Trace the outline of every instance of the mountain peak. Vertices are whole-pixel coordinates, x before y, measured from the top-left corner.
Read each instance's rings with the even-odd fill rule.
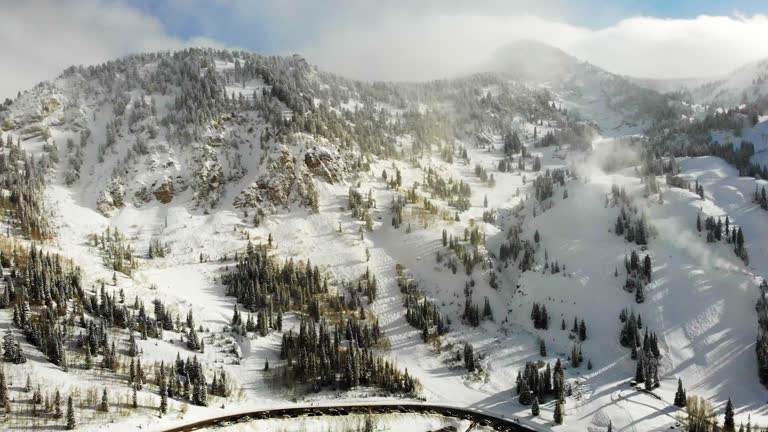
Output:
[[[509,74],[519,79],[528,80],[533,79],[547,81],[557,80],[563,77],[576,66],[583,62],[560,49],[538,41],[526,39],[522,39],[507,44],[500,47],[485,66],[487,70]]]

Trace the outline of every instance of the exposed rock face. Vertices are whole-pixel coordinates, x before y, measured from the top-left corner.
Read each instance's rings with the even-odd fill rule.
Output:
[[[218,97],[228,79],[224,69],[218,81],[189,82],[183,89],[178,85],[154,86],[166,78],[157,76],[158,63],[138,60],[129,73],[124,73],[123,65],[116,65],[110,79],[99,78],[106,71],[72,67],[54,81],[42,83],[0,108],[0,130],[6,131],[16,140],[56,144],[60,159],[58,168],[64,172],[67,186],[85,188],[99,212],[106,216],[127,205],[142,207],[156,200],[164,204],[188,200],[187,192],[191,193],[192,206],[215,209],[225,197],[233,196],[235,207],[260,209],[267,212],[296,205],[318,209],[317,181],[335,183],[344,180],[348,157],[358,157],[351,148],[340,147],[340,141],[301,131],[304,127],[290,128],[276,134],[271,113],[287,121],[292,116],[291,109],[276,98],[268,98],[268,111],[262,104],[252,105],[250,90],[233,105]],[[189,79],[183,74],[176,78],[182,81]],[[175,76],[175,70],[169,69],[168,73]],[[261,88],[254,95],[263,95]]]
[[[194,160],[195,170],[192,174],[192,187],[194,192],[194,196],[198,205],[208,202],[214,207],[223,192],[225,178],[223,168],[218,159],[217,152],[213,146],[206,144],[197,145]]]
[[[134,198],[133,202],[136,207],[140,207],[142,205],[151,201],[152,199],[152,193],[149,188],[145,184],[141,184],[135,192],[134,194]]]
[[[107,217],[111,211],[118,208],[122,208],[125,204],[124,200],[125,194],[125,188],[121,178],[115,178],[110,183],[106,189],[101,192],[97,200],[97,210]]]
[[[328,183],[333,183],[337,181],[341,178],[341,156],[337,154],[333,154],[329,149],[322,147],[315,147],[306,152],[304,156],[304,163],[313,175],[325,179]]]
[[[164,204],[170,203],[174,197],[174,185],[171,179],[166,179],[166,181],[153,191],[155,198],[159,201]]]
[[[234,205],[239,208],[258,207],[271,211],[276,207],[287,207],[290,202],[294,202],[311,207],[316,210],[317,204],[317,194],[313,181],[313,175],[306,163],[306,157],[304,164],[298,163],[297,159],[287,147],[283,146],[277,159],[269,164],[267,172],[263,174],[252,184],[243,190],[234,201]]]

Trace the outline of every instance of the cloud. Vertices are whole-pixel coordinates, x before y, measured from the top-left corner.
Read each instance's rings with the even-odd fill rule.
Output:
[[[181,48],[187,46],[240,46],[268,54],[301,54],[325,70],[355,78],[386,80],[429,80],[474,72],[501,46],[517,39],[532,39],[552,45],[613,72],[647,78],[678,78],[722,75],[746,63],[768,57],[768,32],[768,16],[703,16],[687,19],[669,19],[639,16],[627,17],[628,12],[596,0],[479,0],[472,2],[457,0],[325,0],[321,2],[305,0],[0,0],[3,18],[0,28],[0,48],[6,63],[0,78],[0,98],[11,96],[39,82],[56,76],[71,64],[95,64],[131,53]],[[596,23],[589,15],[598,15],[608,24],[595,28],[572,23]]]
[[[407,13],[402,11],[388,14],[384,18],[330,22],[313,39],[293,49],[328,70],[358,78],[369,79],[420,80],[447,77],[469,71],[489,58],[500,46],[516,39],[533,39],[561,48],[577,57],[616,73],[648,78],[674,78],[707,77],[725,74],[742,65],[768,57],[768,44],[757,43],[768,39],[768,17],[759,14],[751,17],[703,16],[687,19],[669,19],[650,17],[632,17],[623,19],[610,26],[594,29],[532,14],[500,15]]]
[[[751,17],[701,16],[691,19],[664,19],[649,17],[636,17],[625,19],[610,27],[588,33],[585,37],[563,47],[571,53],[614,72],[641,77],[658,78],[670,77],[675,78],[714,76],[725,74],[747,63],[768,58],[768,45],[761,41],[768,41],[768,16],[756,15]]]
[[[49,0],[0,0],[3,18],[0,28],[0,50],[4,58],[4,66],[0,81],[0,99],[15,96],[17,92],[30,88],[38,82],[56,77],[64,68],[74,64],[95,64],[136,52],[176,49],[188,46],[221,46],[215,41],[203,38],[192,38],[184,40],[167,35],[160,21],[135,9],[114,1],[106,0],[73,0],[69,1]]]
[[[545,20],[533,15],[509,17],[462,15],[446,16],[402,16],[392,21],[384,22],[377,27],[362,28],[355,24],[338,27],[334,30],[322,35],[296,51],[304,54],[313,62],[326,69],[357,78],[384,80],[420,80],[449,77],[459,74],[476,71],[477,66],[486,62],[499,47],[517,39],[532,39],[546,42],[556,46],[565,46],[570,39],[583,38],[587,30],[558,22]]]

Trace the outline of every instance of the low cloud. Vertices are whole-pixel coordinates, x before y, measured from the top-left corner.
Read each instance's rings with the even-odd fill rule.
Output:
[[[745,64],[768,57],[768,45],[761,41],[768,41],[768,16],[756,15],[751,17],[702,16],[692,19],[664,19],[649,17],[638,17],[625,19],[613,26],[588,33],[583,37],[563,47],[575,55],[617,73],[650,78],[681,78],[715,76],[728,73]]]
[[[768,27],[768,16],[704,16],[688,19],[669,19],[650,17],[630,17],[618,6],[600,5],[600,16],[615,24],[594,28],[572,24],[590,21],[588,13],[598,6],[590,0],[479,0],[469,3],[459,0],[395,0],[384,2],[361,0],[327,0],[319,3],[306,0],[159,0],[147,3],[142,0],[1,0],[3,20],[0,29],[0,49],[6,62],[0,81],[0,98],[12,96],[40,81],[54,77],[71,64],[95,64],[131,53],[199,46],[221,46],[225,45],[257,48],[267,54],[301,54],[325,70],[356,78],[372,80],[425,80],[455,76],[478,71],[499,47],[519,39],[531,39],[546,43],[616,73],[648,78],[680,78],[722,75],[746,63],[768,57]],[[177,34],[209,36],[182,38],[172,35]],[[145,5],[144,9],[130,5]]]
[[[2,22],[0,26],[0,50],[3,54],[4,66],[0,81],[0,99],[15,96],[17,92],[30,88],[38,82],[56,77],[64,68],[74,64],[96,64],[132,53],[180,48],[188,46],[220,46],[217,42],[202,38],[183,40],[167,35],[159,21],[132,8],[113,1],[103,0],[34,0],[30,1],[10,0],[2,3]]]
[[[517,39],[532,39],[558,47],[575,56],[615,73],[647,78],[674,78],[711,77],[725,74],[745,64],[768,57],[768,45],[758,42],[768,40],[768,17],[759,14],[751,17],[701,16],[690,19],[668,19],[649,17],[624,18],[613,25],[598,29],[583,27],[530,14],[495,16],[466,14],[462,15],[392,14],[382,19],[363,21],[352,20],[333,24],[311,41],[295,49],[325,69],[358,78],[392,80],[422,80],[446,77],[468,72],[485,61],[501,46]]]

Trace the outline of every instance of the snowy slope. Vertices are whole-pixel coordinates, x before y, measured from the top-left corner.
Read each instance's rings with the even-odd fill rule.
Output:
[[[752,102],[768,96],[768,60],[762,60],[741,67],[721,78],[707,83],[689,87],[694,98],[698,103],[728,107],[748,102]]]
[[[629,135],[639,133],[649,126],[659,111],[664,109],[672,102],[666,97],[653,90],[638,85],[628,78],[610,73],[594,65],[581,61],[554,47],[534,41],[518,41],[500,48],[488,63],[482,66],[483,70],[497,71],[506,74],[512,79],[540,86],[553,92],[563,107],[581,113],[585,118],[597,122],[601,127],[605,135],[612,136]]]
[[[733,132],[715,131],[712,134],[713,141],[720,144],[729,145],[740,146],[742,142],[747,142],[753,144],[755,153],[751,158],[751,162],[763,166],[768,165],[768,117],[764,116],[758,119],[758,123],[751,127],[742,129],[740,136],[734,136]]]
[[[557,129],[559,123],[520,111],[507,126],[519,132],[531,155],[542,159],[542,171],[532,171],[533,158],[526,159],[526,170],[497,171],[504,154],[501,134],[488,128],[458,137],[451,163],[440,152],[447,143],[436,139],[418,156],[406,152],[428,139],[405,133],[396,136],[393,155],[366,155],[367,169],[351,170],[360,153],[306,132],[262,142],[270,123],[253,113],[211,124],[190,147],[160,134],[149,140],[149,152],[124,163],[135,138],[126,127],[99,162],[99,145],[106,140],[106,124],[115,118],[99,84],[77,75],[32,90],[12,104],[3,136],[22,137],[25,150],[40,156],[46,139],[57,144],[61,160],[51,175],[46,197],[58,235],[47,247],[69,256],[83,268],[84,286],[91,290],[113,277],[86,238],[109,227],[118,227],[140,256],[138,269],[129,277],[118,273],[115,290],[124,289],[127,298],[161,299],[181,316],[190,310],[206,330],[206,353],[197,353],[210,370],[223,366],[236,381],[237,394],[203,408],[172,403],[171,415],[156,419],[157,394],[141,391],[142,409],[111,417],[84,409],[80,423],[85,429],[134,428],[155,429],[221,414],[271,406],[387,398],[368,389],[300,395],[272,391],[263,368],[265,359],[278,366],[281,334],[242,337],[225,334],[234,306],[219,277],[249,242],[266,244],[271,235],[275,257],[310,261],[329,274],[333,287],[371,270],[379,282],[379,295],[369,310],[379,319],[390,346],[381,352],[419,380],[425,400],[475,408],[517,418],[542,430],[605,432],[610,421],[617,430],[662,430],[674,425],[679,411],[671,405],[678,377],[692,394],[706,397],[720,408],[729,397],[736,403],[738,419],[768,423],[763,404],[767,391],[756,380],[754,346],[756,327],[754,307],[760,277],[768,276],[765,213],[750,202],[756,180],[737,177],[736,171],[717,158],[682,159],[683,175],[704,185],[706,201],[689,191],[662,186],[662,196],[643,197],[644,185],[633,166],[607,174],[566,145],[535,149],[532,135]],[[627,84],[576,62],[546,83],[558,102],[578,109],[586,119],[599,122],[607,136],[637,131],[644,122],[636,95],[626,96]],[[635,247],[612,232],[619,209],[605,204],[613,184],[624,186],[655,231],[645,252],[653,257],[653,281],[646,289],[646,302],[635,305],[634,296],[622,290],[624,257]],[[514,396],[515,376],[527,361],[562,359],[575,394],[567,399],[565,425],[552,427],[554,403],[546,402],[538,419]],[[628,386],[636,368],[628,350],[619,346],[619,312],[626,307],[640,313],[647,328],[658,333],[663,354],[657,398]],[[397,281],[398,264],[452,324],[439,346],[422,343],[420,331],[409,325]],[[708,244],[695,227],[696,214],[727,215],[746,232],[751,264],[745,267],[726,244]],[[124,383],[86,371],[63,372],[38,357],[29,363],[35,382],[52,382],[64,389],[115,387],[127,402],[130,390]],[[468,276],[461,266],[455,275],[435,254],[448,252],[440,240],[443,229],[456,238],[475,225],[487,237],[478,250],[483,259]],[[495,259],[509,229],[521,222],[525,240],[540,232],[535,268],[522,274],[514,263],[505,268]],[[380,176],[384,169],[392,176],[396,168],[402,175],[401,193],[413,187],[452,217],[424,217],[421,203],[408,204],[401,227],[391,226],[391,205],[396,192]],[[453,220],[455,209],[422,186],[428,169],[471,186],[470,208]],[[549,170],[567,167],[577,173],[542,206],[532,196],[532,180]],[[573,342],[559,324],[564,319],[568,328],[575,317],[586,320],[589,335],[582,348],[593,367],[572,368],[567,359]],[[190,354],[178,335],[168,331],[163,340],[139,341],[149,363]],[[259,226],[253,224],[254,208],[239,205],[238,197],[262,179],[284,202],[269,202]],[[365,223],[349,214],[349,188],[371,194],[377,204],[372,211],[372,232],[360,232]],[[494,316],[475,327],[462,321],[465,285],[473,282],[472,299],[478,305],[487,297]],[[79,144],[79,131],[91,129],[94,137],[85,143],[79,179],[68,184],[67,137]],[[473,345],[483,372],[469,375],[455,356],[465,342]],[[552,319],[549,331],[535,329],[529,316],[533,302],[546,305]],[[262,80],[226,84],[226,92],[247,97],[268,88]],[[150,239],[168,242],[171,252],[165,258],[145,259]],[[160,93],[131,96],[153,98],[160,113],[172,112],[172,88],[164,101]],[[595,141],[597,158],[603,152],[631,152],[608,139]],[[305,161],[309,152],[335,162],[311,173]],[[302,201],[301,187],[317,191],[317,213]],[[543,271],[544,252],[565,268],[557,275]],[[369,108],[354,95],[332,112]],[[402,116],[403,110],[381,99],[371,106]],[[14,383],[24,379],[25,372],[20,366],[6,365]],[[476,164],[494,175],[494,186],[476,176]],[[443,101],[418,101],[418,112],[427,113]],[[494,222],[483,222],[483,213],[491,208],[498,212]],[[234,63],[217,60],[216,70],[235,70]],[[228,179],[213,187],[211,174],[220,172]],[[285,330],[297,326],[297,315],[286,316]],[[480,98],[493,90],[483,84],[473,90]],[[547,358],[539,356],[538,339],[547,343]],[[172,200],[161,200],[169,182],[173,184]],[[500,285],[496,290],[489,283],[497,268]],[[744,135],[761,133],[765,121]],[[10,317],[3,312],[0,324],[8,328]],[[598,93],[607,81],[613,94]],[[277,105],[280,115],[291,116],[284,105]],[[481,131],[488,144],[476,143]],[[429,418],[424,426],[440,426]],[[144,185],[151,194],[142,200]]]

